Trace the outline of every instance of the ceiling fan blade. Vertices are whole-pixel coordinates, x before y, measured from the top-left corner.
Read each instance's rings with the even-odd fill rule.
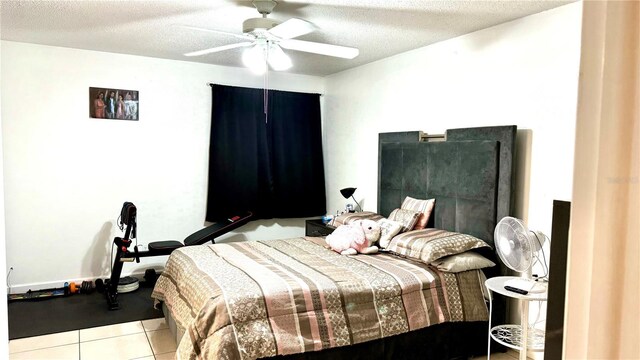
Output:
[[[352,59],[359,55],[359,50],[356,48],[347,47],[301,40],[287,39],[279,42],[280,46],[286,49],[307,52],[330,56]]]
[[[276,36],[282,39],[290,39],[301,36],[307,34],[316,30],[316,27],[311,23],[307,21],[295,18],[292,18],[268,30],[271,34]]]
[[[222,31],[203,28],[186,25],[175,25],[175,26],[187,29],[200,31],[213,33],[218,34],[231,36],[245,40],[252,40],[254,39],[251,35],[233,33]]]
[[[186,56],[190,57],[203,55],[211,53],[218,52],[231,49],[240,47],[244,47],[253,45],[253,42],[242,42],[240,43],[230,44],[202,50],[192,52],[184,54],[184,56]]]

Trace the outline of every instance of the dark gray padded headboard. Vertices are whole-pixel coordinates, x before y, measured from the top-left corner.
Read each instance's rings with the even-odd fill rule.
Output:
[[[512,194],[514,169],[513,163],[515,146],[516,126],[501,126],[478,128],[456,129],[446,131],[446,141],[438,142],[420,142],[420,132],[380,133],[379,141],[378,212],[386,217],[394,209],[400,206],[405,196],[423,199],[436,198],[436,205],[428,226],[473,235],[486,241],[493,246],[493,231],[498,220],[505,216],[512,214],[513,204]]]

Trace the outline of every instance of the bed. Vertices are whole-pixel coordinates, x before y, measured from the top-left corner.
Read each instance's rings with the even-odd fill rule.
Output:
[[[482,287],[484,278],[502,273],[499,267],[485,271],[473,270],[454,273],[439,271],[428,263],[390,253],[372,255],[342,256],[326,248],[322,238],[296,238],[291,239],[210,245],[178,249],[172,253],[152,295],[161,306],[178,343],[177,358],[182,359],[251,359],[268,357],[297,358],[431,358],[444,359],[477,355],[485,351],[488,314]],[[384,133],[379,138],[378,213],[386,217],[407,196],[437,199],[428,227],[456,234],[468,234],[493,246],[493,227],[498,219],[511,213],[512,201],[513,152],[515,126],[447,130],[445,142],[424,142],[420,132]],[[484,251],[483,255],[494,258],[493,251]]]

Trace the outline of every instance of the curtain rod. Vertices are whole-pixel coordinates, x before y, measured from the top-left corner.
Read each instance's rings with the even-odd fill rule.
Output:
[[[218,85],[227,86],[236,86],[234,85],[218,84],[210,82],[208,82],[207,85],[210,86]],[[317,94],[322,97],[325,94],[319,93],[314,93],[312,94]],[[285,90],[269,89],[270,90],[283,91],[287,91]],[[261,89],[259,88],[254,88],[257,89]],[[239,86],[242,87],[244,86]]]

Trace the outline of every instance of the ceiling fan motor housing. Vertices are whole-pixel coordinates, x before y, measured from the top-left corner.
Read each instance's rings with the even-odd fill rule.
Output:
[[[274,27],[280,23],[276,20],[265,18],[251,18],[243,21],[243,33],[251,33],[257,30],[268,30]]]
[[[252,3],[259,13],[264,14],[262,15],[267,15],[271,13],[277,4],[277,2],[273,0],[254,0]]]

